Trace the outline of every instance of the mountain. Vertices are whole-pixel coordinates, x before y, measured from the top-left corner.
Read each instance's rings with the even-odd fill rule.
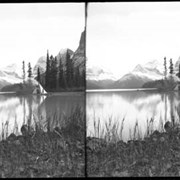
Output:
[[[79,66],[80,67],[80,71],[82,71],[84,69],[85,65],[85,32],[84,30],[81,34],[81,35],[78,48],[77,49],[74,53],[72,57],[73,61],[75,66]]]
[[[147,82],[153,80],[145,76],[138,75],[133,73],[129,73],[129,74],[124,75],[122,78],[114,83],[114,88],[120,88],[129,89],[138,88],[142,87],[143,84]]]
[[[12,65],[8,65],[8,66],[1,69],[0,70],[0,89],[4,87],[5,86],[10,85],[16,83],[18,83],[22,81],[22,79],[19,74],[18,72],[19,70],[18,66],[15,64],[10,64]]]
[[[154,60],[142,65],[138,64],[130,73],[124,75],[124,76],[114,83],[115,88],[140,88],[142,87],[144,83],[151,81],[158,80],[163,78],[163,63],[160,62],[156,60]]]
[[[87,84],[87,89],[97,89],[108,88],[112,88],[112,86],[117,79],[114,77],[113,73],[109,71],[96,66],[91,66],[93,67],[88,67],[86,70],[87,82],[86,80]]]
[[[57,55],[56,57],[57,57],[58,66],[61,58],[62,65],[65,66],[66,61],[67,51],[70,55],[70,57],[71,59],[74,53],[71,49],[67,48],[63,48],[65,49],[61,49]]]
[[[67,52],[70,54],[70,57],[75,67],[78,66],[80,67],[80,71],[85,70],[85,59],[84,55],[85,49],[85,32],[84,30],[81,34],[81,35],[78,47],[75,52],[68,48],[61,49],[57,55],[57,62],[59,66],[60,58],[64,67],[65,68]],[[2,68],[0,68],[0,89],[1,89],[6,86],[11,87],[10,85],[17,84],[22,82],[22,67],[19,67],[15,64],[11,64],[6,67]],[[39,67],[40,71],[42,78],[42,82],[45,78],[46,64],[46,56],[41,56],[37,61],[37,62],[33,68],[32,69],[32,77],[36,78],[38,69]]]
[[[83,31],[80,38],[79,45],[76,51],[74,53],[71,49],[67,48],[62,48],[56,56],[57,58],[57,65],[59,65],[61,59],[62,64],[64,67],[65,68],[67,52],[70,54],[70,58],[71,58],[75,67],[78,66],[80,67],[80,70],[84,69],[85,59],[84,55],[85,49],[85,31]],[[36,76],[37,76],[37,71],[38,67],[40,68],[40,72],[41,74],[45,72],[46,68],[46,56],[43,56],[39,58],[36,64],[33,69],[33,75]]]
[[[37,76],[37,70],[39,67],[40,71],[41,74],[45,72],[46,70],[46,56],[41,56],[38,60],[36,64],[33,69],[33,75],[36,76]]]
[[[114,76],[113,73],[106,71],[104,69],[97,67],[91,67],[87,68],[86,74],[87,76],[87,88],[90,89],[96,89],[97,87],[102,88],[112,89],[113,88],[122,88],[126,89],[131,88],[140,88],[142,87],[144,83],[155,80],[158,80],[163,78],[163,62],[160,62],[156,60],[154,60],[144,64],[143,65],[139,64],[130,72],[124,75],[124,76],[117,80]]]

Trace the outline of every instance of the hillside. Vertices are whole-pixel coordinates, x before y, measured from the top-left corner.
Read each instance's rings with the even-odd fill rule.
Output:
[[[33,94],[34,90],[38,87],[36,86],[40,86],[40,89],[42,89],[41,85],[39,85],[37,81],[33,79],[28,79],[30,80],[25,81],[25,83],[17,83],[10,85],[8,85],[2,88],[1,91],[4,92],[16,92],[16,94]]]
[[[141,87],[144,88],[156,88],[160,90],[165,91],[174,90],[175,86],[180,82],[180,80],[177,76],[173,75],[174,76],[168,76],[166,80],[164,79],[152,81],[146,83]]]

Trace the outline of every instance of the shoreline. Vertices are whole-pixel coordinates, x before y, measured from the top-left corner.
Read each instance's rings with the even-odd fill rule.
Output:
[[[54,96],[59,95],[57,96],[61,95],[59,96],[65,96],[69,95],[70,96],[77,95],[81,96],[85,94],[85,91],[80,91],[82,92],[78,91],[69,91],[65,92],[49,92],[46,94],[28,94],[13,92],[0,92],[0,95],[25,95],[26,97],[26,95],[41,96]]]
[[[87,153],[88,165],[87,163],[89,177],[140,177],[175,176],[179,176],[180,174],[179,160],[180,160],[180,128],[174,128],[176,129],[166,130],[166,132],[160,132],[156,130],[150,135],[143,139],[131,140],[125,142],[121,140],[113,141],[107,141],[103,138],[90,137],[86,137],[87,145]]]
[[[159,89],[155,88],[138,88],[134,89],[86,89],[86,92],[122,92],[137,91],[156,91]]]

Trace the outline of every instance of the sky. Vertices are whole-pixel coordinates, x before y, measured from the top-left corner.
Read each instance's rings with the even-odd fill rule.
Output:
[[[144,64],[153,60],[158,60],[163,62],[166,55],[168,61],[172,57],[174,64],[180,56],[180,2],[116,2],[112,3],[90,3],[88,7],[87,28],[86,52],[87,56],[87,67],[98,66],[102,67],[114,73],[115,76],[119,78],[125,74],[133,70],[137,64]]]
[[[49,54],[55,56],[63,48],[69,48],[74,51],[78,48],[81,32],[83,32],[85,25],[85,7],[84,3],[23,3],[17,4],[10,3],[6,4],[0,4],[0,68],[15,63],[21,66],[23,59],[27,65],[29,61],[33,67],[38,59],[42,56],[46,56],[48,48]]]

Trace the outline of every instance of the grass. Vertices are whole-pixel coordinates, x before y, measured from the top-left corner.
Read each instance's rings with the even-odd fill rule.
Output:
[[[129,130],[130,132],[130,137],[129,141],[125,142],[123,141],[122,136],[124,125],[125,117],[121,123],[121,127],[117,122],[113,123],[110,117],[108,122],[106,122],[105,128],[101,131],[100,118],[96,124],[94,121],[94,135],[91,135],[91,137],[87,137],[87,172],[89,177],[122,177],[126,176],[135,177],[143,176],[147,177],[156,176],[180,176],[180,129],[177,128],[177,124],[172,128],[170,132],[166,132],[161,128],[165,125],[161,119],[160,123],[160,131],[154,130],[154,119],[147,120],[147,128],[144,137],[139,126],[138,121],[135,122],[134,128]]]
[[[3,124],[2,139],[0,142],[0,177],[4,178],[29,177],[83,177],[85,169],[84,168],[85,164],[84,159],[84,124],[85,120],[84,115],[84,111],[79,107],[74,108],[69,116],[65,116],[63,123],[61,127],[57,126],[50,130],[50,123],[48,119],[46,125],[46,131],[40,124],[36,123],[34,129],[31,127],[26,126],[28,125],[23,126],[25,130],[22,134],[17,136],[13,133],[8,136],[4,135],[8,132],[8,123]],[[58,121],[56,113],[53,117],[54,121]],[[16,131],[18,125],[15,125],[14,132]]]

